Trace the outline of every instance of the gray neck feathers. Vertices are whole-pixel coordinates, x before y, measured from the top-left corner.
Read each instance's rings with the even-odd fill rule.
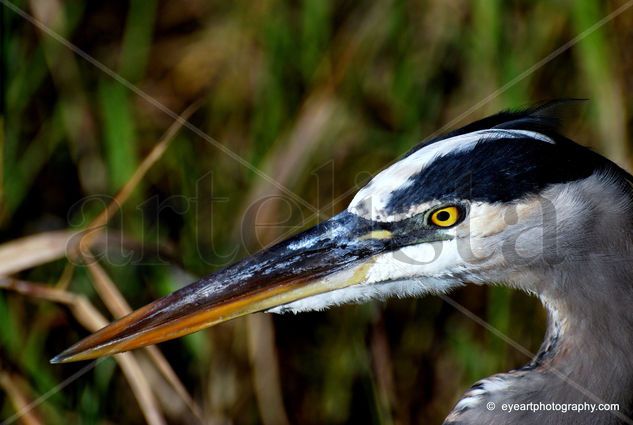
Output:
[[[554,287],[542,293],[541,298],[548,311],[549,320],[546,337],[537,356],[525,369],[541,379],[535,379],[533,389],[541,392],[548,398],[562,402],[617,403],[620,407],[620,412],[630,416],[633,405],[633,278],[628,270],[631,266],[627,264],[608,262],[599,259],[589,263],[588,267],[570,266]],[[594,419],[586,423],[600,423]]]
[[[618,285],[613,279],[617,269],[601,273],[597,266],[590,273],[570,272],[558,287],[573,285],[584,288],[574,301],[562,301],[555,291],[542,294],[540,298],[548,311],[548,327],[544,341],[538,353],[530,363],[519,369],[496,375],[478,382],[466,393],[446,420],[446,424],[525,424],[552,425],[556,424],[593,425],[633,424],[633,420],[627,420],[633,413],[633,296],[631,280],[620,281],[628,290],[612,287]],[[557,413],[549,411],[536,412],[524,411],[505,412],[501,410],[504,403],[509,404],[546,403],[587,403],[591,405],[602,403],[618,403],[620,412],[575,412]],[[489,411],[486,407],[489,402],[495,403],[495,411]],[[586,290],[586,282],[596,286],[595,290]]]
[[[567,241],[561,240],[563,254],[567,244],[570,250],[560,263],[543,272],[537,291],[548,312],[549,320],[546,338],[539,353],[532,363],[534,372],[547,378],[543,393],[554,398],[571,402],[586,400],[596,403],[619,403],[622,412],[630,415],[633,399],[633,214],[628,190],[622,194],[620,185],[604,184],[596,185],[582,193],[587,201],[581,227],[573,230]],[[577,211],[580,218],[583,211]]]

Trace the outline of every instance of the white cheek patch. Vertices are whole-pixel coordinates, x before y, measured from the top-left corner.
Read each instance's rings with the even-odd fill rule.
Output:
[[[366,284],[409,278],[413,276],[422,277],[432,276],[437,277],[447,276],[462,263],[457,247],[457,243],[455,239],[451,240],[408,246],[395,251],[378,255],[375,259],[374,265],[368,270]]]
[[[383,300],[392,297],[402,298],[420,296],[428,294],[444,293],[456,286],[454,282],[438,278],[428,277],[426,278],[406,279],[369,285],[362,284],[317,295],[268,310],[269,313],[297,313],[309,311],[321,311],[333,306],[348,304],[357,304],[373,300]]]
[[[489,129],[472,132],[445,139],[425,146],[377,174],[372,181],[358,192],[348,207],[349,212],[371,220],[380,221],[397,221],[407,217],[401,214],[397,215],[386,214],[385,211],[393,192],[397,190],[409,187],[411,183],[410,178],[418,173],[438,158],[447,154],[463,152],[473,149],[478,142],[484,142],[503,138],[518,139],[530,138],[542,142],[554,144],[553,140],[542,134],[533,131],[521,130]],[[409,211],[408,215],[414,214],[418,211]]]
[[[450,276],[449,270],[454,270],[460,263],[457,251],[457,244],[453,240],[406,247],[391,253],[380,254],[371,260],[372,264],[361,283],[313,296],[271,309],[269,312],[278,313],[323,310],[331,306],[352,303],[359,303],[374,299],[382,300],[391,297],[409,297],[430,294],[444,293],[460,283]]]

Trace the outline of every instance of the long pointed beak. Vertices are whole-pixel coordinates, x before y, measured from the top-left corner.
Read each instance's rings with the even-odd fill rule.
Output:
[[[390,233],[386,230],[374,230],[370,222],[345,211],[317,226],[215,273],[137,310],[94,333],[52,359],[51,363],[58,363],[85,360],[131,350],[183,336],[225,321],[254,312],[266,310],[308,297],[364,282],[374,255],[387,250]]]

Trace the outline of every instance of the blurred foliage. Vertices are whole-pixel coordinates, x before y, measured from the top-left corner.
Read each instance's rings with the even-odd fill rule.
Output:
[[[2,5],[3,107],[0,237],[4,242],[41,232],[86,226],[111,200],[183,109],[202,98],[202,106],[190,120],[195,130],[183,128],[110,223],[94,254],[131,306],[138,307],[275,240],[304,228],[344,208],[357,188],[388,163],[437,130],[455,127],[500,109],[522,107],[544,99],[567,97],[592,99],[566,122],[567,133],[629,169],[633,93],[633,10],[626,10],[596,29],[592,26],[624,5],[625,1],[574,0],[537,1],[461,0],[322,1],[318,0],[239,2],[167,1],[89,2],[50,0],[12,0],[13,8]],[[438,298],[339,307],[323,313],[241,319],[162,345],[161,349],[209,423],[392,424],[439,423],[468,385],[487,375],[522,365],[529,359]],[[20,403],[39,398],[85,365],[49,365],[48,359],[88,333],[68,306],[0,290],[0,418],[11,418]],[[51,423],[145,423],[123,373],[110,358],[47,397],[22,419]],[[453,299],[531,351],[537,350],[544,328],[544,315],[536,299],[501,288],[466,287],[451,294]],[[94,276],[83,266],[61,259],[17,273],[16,277],[85,296],[103,313],[108,310],[93,288]],[[169,423],[191,423],[142,355],[136,357]],[[15,13],[17,6],[119,75],[112,77]],[[272,365],[279,377],[262,373]]]

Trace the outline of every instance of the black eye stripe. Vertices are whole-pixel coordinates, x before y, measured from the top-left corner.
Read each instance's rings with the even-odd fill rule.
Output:
[[[492,203],[499,202],[510,202],[541,191],[550,185],[583,179],[606,167],[616,169],[611,163],[585,148],[561,137],[553,137],[556,141],[556,145],[527,138],[523,139],[502,139],[481,141],[470,150],[453,152],[437,158],[418,173],[409,178],[407,184],[391,193],[385,209],[385,214],[396,214],[406,212],[413,206],[434,200],[447,201],[454,199]]]

